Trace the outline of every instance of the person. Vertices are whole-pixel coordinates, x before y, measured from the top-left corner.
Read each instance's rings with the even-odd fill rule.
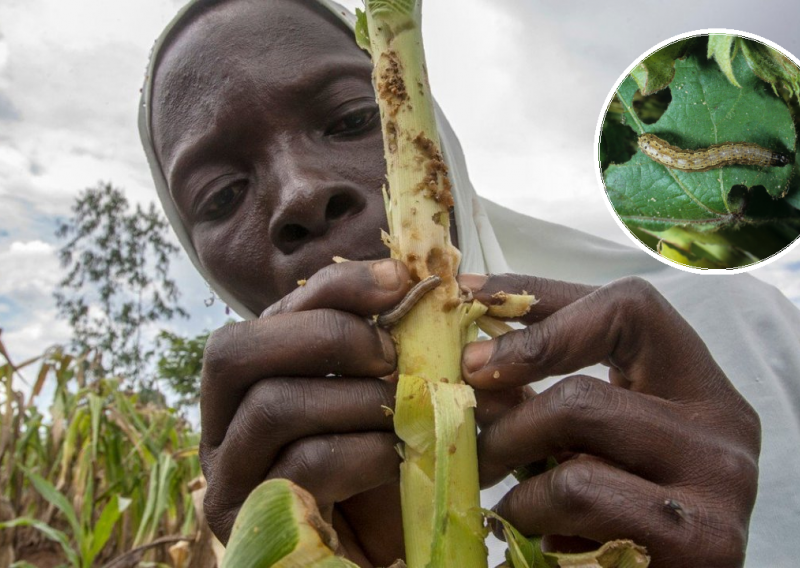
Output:
[[[208,481],[205,512],[215,534],[226,543],[239,506],[263,479],[286,477],[309,490],[341,539],[341,553],[362,566],[385,566],[404,555],[399,507],[397,440],[381,406],[393,407],[396,352],[388,332],[369,323],[370,316],[394,307],[410,289],[409,275],[402,264],[390,259],[377,234],[387,227],[380,190],[385,172],[379,116],[370,80],[371,62],[352,40],[352,17],[330,0],[198,0],[185,7],[156,43],[142,95],[139,130],[165,212],[195,266],[225,301],[246,319],[215,331],[206,347],[201,398],[201,462]],[[799,551],[792,537],[800,507],[793,477],[800,470],[797,374],[800,369],[800,313],[778,291],[748,276],[692,276],[664,266],[639,252],[563,227],[511,212],[475,195],[459,144],[441,111],[436,109],[455,194],[455,236],[463,254],[460,283],[484,301],[495,291],[532,292],[540,299],[517,331],[466,347],[463,360],[465,380],[476,388],[481,483],[502,497],[496,510],[526,535],[548,533],[550,546],[578,546],[574,537],[598,541],[629,537],[648,548],[654,566],[741,566],[748,541],[752,565],[790,566]],[[562,458],[558,467],[516,485],[501,480],[516,468],[552,455]],[[594,377],[599,363],[608,368],[608,382]],[[334,255],[351,261],[332,263]]]

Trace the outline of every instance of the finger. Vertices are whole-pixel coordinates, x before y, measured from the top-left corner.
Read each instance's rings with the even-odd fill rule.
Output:
[[[564,307],[595,291],[597,287],[523,275],[511,274],[488,275],[470,274],[458,275],[459,285],[471,291],[474,297],[483,304],[490,305],[496,303],[495,293],[503,292],[517,294],[525,293],[534,295],[538,300],[524,317],[519,320],[527,324],[540,321]]]
[[[396,385],[373,379],[273,379],[265,379],[253,387],[242,402],[219,448],[212,451],[214,463],[214,482],[226,492],[226,502],[241,502],[251,490],[263,480],[277,456],[286,446],[298,440],[327,433],[333,434],[379,430],[393,432],[392,419],[384,411],[384,407],[393,408]]]
[[[490,341],[472,343],[466,347],[462,360],[465,381],[478,388],[495,389],[521,385],[551,376],[565,375],[598,363],[607,363],[620,371],[632,390],[650,393],[663,398],[695,400],[702,394],[722,395],[725,384],[730,393],[734,392],[695,331],[649,283],[638,278],[626,278],[603,287],[558,311],[551,316],[522,330],[513,331]]]
[[[359,540],[367,555],[375,566],[388,566],[399,558],[405,558],[405,552],[402,528],[401,497],[399,483],[390,483],[358,494],[336,505],[336,510],[341,511],[351,526],[358,527]],[[375,511],[381,511],[381,523],[375,523]]]
[[[308,279],[306,283],[264,310],[260,317],[264,318],[280,314],[327,308],[349,312],[364,316],[374,315],[390,309],[401,301],[409,290],[412,282],[406,266],[397,260],[386,259],[377,261],[356,261],[327,265]]]
[[[221,442],[239,404],[252,385],[265,378],[275,376],[322,376],[333,374],[355,377],[379,377],[391,373],[396,365],[395,346],[389,334],[355,315],[333,310],[315,310],[296,314],[285,314],[262,320],[254,320],[229,325],[218,330],[210,337],[205,349],[201,395],[201,411],[202,429],[208,443],[214,447]]]
[[[331,509],[331,519],[330,523],[338,539],[338,548],[334,551],[336,555],[347,558],[358,566],[374,566],[369,558],[365,555],[358,535],[343,514],[340,507],[338,506]]]
[[[369,513],[371,519],[379,506],[383,511],[396,510],[399,524],[400,509],[399,488],[396,483],[399,478],[399,457],[393,446],[399,441],[391,433],[368,433],[337,436],[324,436],[303,440],[287,449],[268,478],[288,478],[314,495],[321,513],[330,523],[332,502],[346,501],[347,518],[359,518],[364,502],[373,504]],[[204,512],[213,532],[223,544],[227,544],[236,517],[249,492],[238,500],[231,500],[221,493],[207,490],[204,500]],[[387,547],[387,553],[395,554],[392,559],[403,556],[395,551],[402,551],[402,532],[399,539],[393,539],[394,533],[376,524],[375,530],[384,534],[383,542]],[[335,486],[325,488],[323,480],[334,480]],[[209,490],[215,485],[209,482]]]
[[[523,482],[511,490],[494,509],[524,535],[551,534],[582,537],[601,542],[619,539],[629,539],[646,546],[653,557],[663,557],[665,552],[682,550],[695,528],[700,513],[680,491],[667,489],[596,460],[578,458],[566,462],[547,472]],[[499,527],[495,526],[495,532],[500,537]]]
[[[216,537],[223,545],[227,545],[234,523],[243,503],[243,501],[234,505],[218,503],[215,501],[215,497],[206,491],[203,503],[203,513],[209,526]]]
[[[690,442],[697,444],[697,434],[679,418],[673,404],[651,396],[634,393],[588,376],[574,376],[563,380],[529,400],[508,411],[503,417],[481,431],[478,438],[478,446],[481,486],[490,486],[521,466],[567,452],[589,454],[603,458],[651,481],[663,484],[678,481],[686,472],[685,458],[689,455]]]
[[[536,394],[532,388],[528,386],[495,391],[479,390],[475,391],[477,405],[475,411],[476,422],[480,428],[485,428],[492,424],[503,416],[513,408],[534,397]]]
[[[400,458],[395,448],[398,440],[394,434],[386,432],[366,432],[360,433],[318,436],[301,439],[285,449],[267,477],[290,479],[311,493],[315,498],[320,510],[330,510],[334,504],[348,499],[365,491],[390,483],[399,481]]]

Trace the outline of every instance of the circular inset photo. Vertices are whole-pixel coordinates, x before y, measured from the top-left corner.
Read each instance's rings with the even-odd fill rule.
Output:
[[[666,42],[635,64],[614,89],[598,126],[598,162],[608,201],[620,224],[636,242],[654,257],[686,270],[727,273],[749,270],[775,259],[797,242],[800,235],[800,178],[798,174],[796,125],[800,119],[800,71],[795,58],[766,40],[741,32],[687,34]]]

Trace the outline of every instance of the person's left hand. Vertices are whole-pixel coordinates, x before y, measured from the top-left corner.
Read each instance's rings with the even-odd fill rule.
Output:
[[[479,390],[511,389],[549,377],[569,374],[599,362],[610,367],[610,384],[584,375],[573,376],[501,413],[486,418],[477,442],[482,486],[492,485],[517,468],[555,455],[560,465],[523,482],[507,493],[495,510],[527,536],[538,534],[576,536],[600,542],[617,539],[631,539],[647,548],[654,568],[661,566],[680,567],[740,566],[743,562],[749,521],[757,490],[760,426],[758,416],[727,379],[696,332],[647,281],[629,277],[599,288],[515,275],[484,276],[466,275],[458,279],[479,300],[489,305],[495,292],[531,293],[541,300],[521,321],[528,326],[490,341],[469,344],[463,354],[464,379]]]

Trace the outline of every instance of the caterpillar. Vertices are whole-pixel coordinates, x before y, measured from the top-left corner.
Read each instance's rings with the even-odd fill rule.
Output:
[[[638,143],[643,152],[653,160],[669,168],[690,172],[700,172],[735,164],[745,165],[782,167],[789,164],[789,158],[784,155],[764,148],[752,143],[724,143],[697,150],[685,150],[674,146],[650,133],[639,136]]]

